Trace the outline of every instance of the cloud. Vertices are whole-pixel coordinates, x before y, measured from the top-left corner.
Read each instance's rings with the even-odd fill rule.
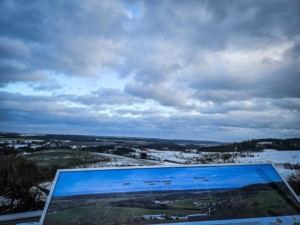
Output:
[[[297,62],[299,60],[300,52],[300,40],[297,41],[299,42],[295,42],[295,44],[289,49],[288,50],[287,52],[286,50],[286,57],[292,58],[293,60]]]
[[[88,106],[95,105],[132,105],[136,103],[142,103],[145,101],[144,100],[138,97],[130,95],[121,91],[117,89],[109,88],[101,88],[89,95],[80,95],[75,98],[73,96],[73,101],[81,103]]]
[[[32,88],[36,91],[53,91],[59,89],[63,88],[62,87],[61,85],[54,83],[49,83],[51,84],[46,83],[44,84],[42,84],[38,86],[35,86]]]
[[[1,118],[1,127],[9,131],[18,128],[21,132],[27,129],[28,132],[37,132],[42,130],[46,133],[55,133],[59,130],[64,133],[80,133],[106,135],[146,136],[151,137],[180,138],[185,133],[187,139],[204,139],[215,140],[217,135],[219,140],[225,140],[234,134],[234,138],[241,138],[245,135],[251,133],[253,137],[263,137],[267,135],[287,137],[300,129],[299,111],[290,111],[289,107],[295,105],[296,99],[292,100],[286,100],[286,105],[278,105],[282,102],[268,102],[269,108],[262,111],[256,110],[259,104],[253,102],[251,107],[239,107],[239,102],[220,108],[219,113],[183,112],[176,112],[168,116],[163,116],[164,111],[160,110],[116,110],[115,114],[110,116],[106,113],[100,113],[88,107],[68,106],[63,104],[63,98],[56,96],[47,97],[41,96],[28,96],[1,92],[1,106],[0,110]],[[226,107],[230,109],[226,112],[220,112]]]
[[[234,1],[143,1],[91,0],[74,2],[64,1],[54,4],[50,2],[30,1],[15,2],[3,0],[0,4],[0,92],[2,126],[8,129],[29,128],[35,131],[46,125],[52,130],[65,126],[67,131],[105,134],[104,130],[111,134],[145,135],[150,136],[199,138],[203,136],[210,139],[237,137],[242,138],[258,137],[272,135],[285,137],[294,136],[299,133],[299,105],[300,91],[299,87],[300,61],[299,55],[300,31],[300,4],[298,0]]]
[[[125,42],[121,39],[123,27],[123,23],[128,17],[125,11],[117,1],[89,1],[80,4],[76,3],[71,4],[67,1],[63,1],[57,4],[42,4],[37,1],[24,2],[20,3],[5,1],[1,1],[0,32],[5,35],[0,36],[0,53],[1,78],[2,87],[5,83],[20,81],[35,81],[37,75],[42,76],[44,71],[53,71],[58,74],[63,74],[67,76],[95,76],[103,68],[110,68],[118,64],[121,59],[121,52]]]
[[[13,93],[2,91],[0,93],[0,100],[3,101],[7,101],[24,103],[33,102],[53,102],[57,101],[57,98],[54,96],[43,96],[35,95],[37,96],[29,95],[24,95],[20,93]]]
[[[135,116],[142,116],[153,115],[157,115],[159,116],[164,113],[162,110],[154,109],[140,110],[142,109],[122,109],[118,110],[115,110],[115,111],[118,115],[122,115],[129,114]]]
[[[188,4],[182,3],[175,4],[168,1],[156,4],[146,3],[142,6],[144,13],[138,24],[143,25],[143,27],[136,26],[133,32],[137,37],[138,44],[133,44],[121,71],[125,74],[133,74],[135,81],[127,84],[125,90],[132,94],[157,101],[164,105],[180,106],[187,105],[182,99],[194,99],[200,101],[211,101],[217,103],[227,102],[235,100],[247,100],[253,98],[276,98],[299,97],[299,89],[294,81],[299,79],[299,61],[293,61],[285,57],[287,51],[295,46],[300,33],[294,29],[300,21],[295,16],[299,11],[296,7],[299,3],[286,4],[281,1],[275,2],[267,1],[262,4],[247,3],[235,1],[230,4],[226,2],[194,1]],[[179,90],[185,90],[178,99]],[[282,11],[282,7],[291,12],[292,14]],[[292,21],[292,25],[285,26],[288,21]],[[163,86],[167,86],[168,90],[164,90]],[[157,92],[165,92],[165,96]]]
[[[187,100],[185,97],[179,90],[175,91],[171,88],[165,87],[158,85],[152,85],[150,84],[146,86],[142,83],[133,82],[126,84],[125,91],[128,93],[133,95],[134,96],[138,96],[145,99],[150,99],[158,101],[161,104],[167,106],[181,107],[185,105]]]

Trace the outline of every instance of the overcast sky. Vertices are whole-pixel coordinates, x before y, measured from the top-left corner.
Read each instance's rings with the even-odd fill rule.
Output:
[[[236,1],[232,0],[186,1],[132,1],[112,0],[58,1],[54,2],[37,0],[19,1],[1,0],[0,5],[0,130],[33,133],[82,134],[149,137],[225,141],[239,141],[253,138],[272,137],[279,138],[300,137],[300,0],[262,0]]]

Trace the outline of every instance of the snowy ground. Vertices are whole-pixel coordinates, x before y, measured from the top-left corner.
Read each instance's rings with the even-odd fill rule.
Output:
[[[274,163],[275,166],[277,170],[280,174],[282,176],[286,179],[288,175],[292,174],[295,170],[285,169],[283,165],[284,163],[288,163],[295,164],[300,163],[300,151],[279,151],[271,149],[267,149],[263,151],[264,152],[253,154],[256,156],[254,157],[250,157],[240,158],[236,161],[239,163],[258,163],[267,162]]]
[[[254,154],[255,156],[256,157],[252,157],[240,158],[238,162],[245,163],[262,162],[266,162],[281,163],[281,164],[285,163],[289,163],[293,164],[300,163],[300,150],[298,151],[279,151],[271,149],[267,149],[262,152]],[[292,156],[296,156],[295,160],[294,158],[293,160]]]
[[[110,154],[98,153],[94,153],[97,154],[108,157],[111,159],[111,162],[106,163],[105,167],[111,167],[130,166],[152,166],[157,165],[155,166],[164,165],[176,165],[179,163],[173,163],[163,162],[156,160],[151,160],[143,159],[133,158],[122,156]],[[93,164],[89,167],[93,168],[101,166],[102,163],[95,163],[97,164]]]
[[[104,163],[98,163],[90,165],[91,168],[104,167],[134,166],[153,166],[151,165],[160,166],[158,165],[165,166],[183,164],[193,161],[194,158],[202,157],[202,154],[190,153],[186,153],[174,151],[160,151],[153,149],[148,149],[147,155],[152,160],[131,158],[128,157],[109,154],[95,153],[104,156],[111,158],[111,162],[103,164]],[[279,151],[271,149],[267,149],[262,152],[256,153],[255,152],[254,157],[239,157],[234,161],[237,163],[273,163],[280,174],[285,178],[289,175],[296,171],[292,170],[283,168],[283,163],[289,163],[293,164],[300,163],[300,151]]]
[[[194,153],[186,153],[175,151],[158,151],[153,149],[149,150],[149,151],[148,155],[156,158],[162,160],[160,161],[166,160],[176,163],[184,163],[194,158],[194,157],[198,157],[201,155]]]
[[[288,163],[295,164],[300,163],[300,151],[279,151],[271,149],[267,149],[262,152],[254,154],[254,157],[240,157],[235,160],[236,163],[274,163],[277,170],[280,174],[282,176],[286,179],[288,175],[292,174],[295,170],[285,169],[283,165],[284,163]],[[163,160],[167,159],[174,162],[183,163],[194,157],[199,157],[199,154],[187,153],[182,153],[171,151],[158,151],[152,150],[148,155],[154,156]]]

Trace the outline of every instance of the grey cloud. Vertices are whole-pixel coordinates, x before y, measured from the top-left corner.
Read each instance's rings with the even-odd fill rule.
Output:
[[[44,102],[39,109],[32,107],[40,102],[32,102],[24,110],[24,101],[27,98],[23,98],[14,105],[4,104],[1,101],[1,110],[0,108],[1,119],[0,123],[2,128],[8,130],[14,128],[20,131],[26,126],[28,132],[32,130],[41,131],[48,133],[54,129],[58,129],[62,132],[77,133],[96,133],[99,135],[114,135],[143,136],[179,138],[184,136],[189,139],[197,139],[224,140],[233,135],[237,138],[244,138],[250,131],[254,134],[250,137],[275,136],[287,137],[299,129],[299,113],[292,113],[287,110],[274,111],[270,109],[263,112],[236,110],[227,114],[197,114],[182,112],[166,117],[159,116],[159,112],[140,112],[148,114],[142,117],[134,118],[122,117],[122,111],[118,112],[120,114],[111,117],[105,114],[95,114],[91,111],[85,108],[71,107],[61,108],[51,102]],[[123,111],[123,113],[130,113],[130,111]],[[138,113],[138,111],[131,111],[131,113]],[[240,131],[236,135],[237,130]]]
[[[236,37],[248,37],[247,43],[243,42],[239,46],[252,45],[249,36],[260,37],[260,42],[266,38],[268,42],[277,42],[279,37],[274,34],[276,29],[289,36],[294,37],[300,33],[293,29],[300,23],[297,17],[297,1],[292,1],[288,3],[282,1],[247,2],[233,1],[229,4],[225,1],[202,1],[180,2],[166,1],[160,2],[146,1],[136,4],[143,13],[140,17],[131,19],[122,4],[116,1],[86,1],[80,4],[63,1],[56,4],[46,3],[42,4],[36,1],[18,3],[6,1],[2,1],[2,13],[0,18],[2,33],[17,40],[22,40],[24,46],[30,54],[30,58],[26,59],[28,71],[32,73],[38,70],[51,70],[69,75],[83,76],[96,74],[99,69],[106,67],[113,69],[119,65],[118,71],[125,76],[136,72],[135,79],[148,83],[162,82],[177,74],[184,76],[186,65],[199,62],[198,52],[225,49],[229,43],[236,43]],[[189,49],[172,56],[175,49],[156,45],[161,42],[171,43],[179,49]],[[124,29],[124,24],[130,21],[136,25],[130,30]],[[20,62],[25,59],[22,55]],[[2,82],[8,82],[8,78]],[[123,59],[124,63],[119,64]],[[8,53],[4,54],[9,57]]]
[[[300,103],[298,98],[282,98],[278,99],[268,98],[247,98],[243,100],[235,98],[231,98],[234,100],[229,100],[226,97],[226,101],[216,102],[208,102],[208,104],[204,104],[203,106],[199,106],[195,109],[199,112],[205,114],[216,114],[225,115],[233,111],[238,112],[246,111],[250,114],[255,113],[263,113],[267,111],[274,111],[275,113],[284,111],[285,114],[291,114],[291,115],[295,114],[300,113]]]
[[[130,46],[131,50],[126,57],[124,65],[121,69],[121,73],[128,74],[132,73],[136,74],[135,80],[147,83],[160,83],[169,80],[171,76],[176,79],[179,76],[185,76],[187,72],[194,72],[189,70],[189,67],[205,63],[200,56],[208,53],[227,50],[228,46],[235,46],[236,49],[243,50],[255,50],[268,47],[269,45],[278,43],[288,39],[295,40],[300,33],[296,27],[300,26],[299,11],[299,3],[296,1],[287,2],[283,1],[264,1],[263,3],[256,1],[247,2],[243,1],[231,1],[229,5],[227,1],[202,1],[176,2],[170,1],[154,2],[144,2],[143,9],[145,11],[142,17],[138,19],[137,25],[132,32],[132,36],[137,43]],[[220,80],[215,88],[219,88],[220,84],[227,85],[228,90],[232,85],[231,83],[237,83],[236,87],[244,87],[247,83],[236,80],[230,80],[230,83]],[[187,49],[174,57],[174,48],[165,48],[156,44],[169,42],[178,49]],[[211,83],[215,83],[215,77],[213,77]],[[208,80],[203,85],[209,84]],[[252,83],[256,86],[256,81]],[[204,79],[209,79],[208,76]]]
[[[24,58],[29,57],[29,49],[27,45],[22,41],[17,39],[12,39],[5,37],[0,37],[0,58],[13,59],[20,58]]]
[[[296,64],[291,64],[285,67],[282,67],[272,74],[267,74],[267,76],[262,77],[262,78],[258,83],[257,81],[257,86],[259,90],[257,92],[262,98],[262,96],[274,98],[299,98],[300,96],[300,92],[299,85],[297,84],[300,80],[300,67],[298,63],[294,63]],[[255,96],[255,88],[253,88],[252,91]]]
[[[73,98],[73,101],[79,102],[86,105],[101,105],[105,104],[112,105],[131,105],[135,103],[142,103],[145,101],[144,100],[138,97],[134,96],[132,96],[124,92],[117,89],[107,88],[102,88],[95,92],[94,92],[90,95],[81,95],[76,97],[76,99]]]
[[[278,108],[285,109],[295,111],[299,114],[300,114],[300,99],[298,98],[287,98],[285,99],[275,99],[271,100],[271,104],[275,107],[280,107]]]
[[[217,90],[202,90],[200,89],[195,92],[193,96],[196,99],[198,99],[202,101],[207,102],[211,101],[215,103],[215,104],[219,104],[225,102],[229,102],[234,100],[238,101],[239,100],[245,100],[249,98],[249,94],[242,90],[223,90],[225,89]]]
[[[145,99],[151,99],[156,101],[163,105],[168,106],[178,107],[180,108],[185,106],[187,102],[186,103],[187,100],[183,94],[179,91],[175,91],[172,89],[167,87],[152,85],[148,85],[141,83],[132,82],[127,84],[125,88],[125,92]]]
[[[40,112],[44,112],[46,111],[50,113],[51,112],[58,112],[66,110],[67,107],[65,105],[57,103],[51,103],[51,104],[43,102],[29,102],[23,103],[25,102],[21,102],[5,101],[7,102],[2,102],[2,104],[1,108],[8,108],[13,111],[26,112],[36,113]]]
[[[234,111],[238,112],[241,111],[248,111],[250,115],[253,112],[258,111],[262,112],[266,110],[270,110],[270,106],[268,101],[263,101],[259,99],[249,99],[251,100],[243,101],[227,101],[223,103],[219,104],[214,104],[214,103],[203,106],[203,107],[199,106],[197,109],[198,112],[205,114],[215,114],[226,115],[231,112]]]
[[[46,84],[42,84],[37,86],[34,86],[33,89],[37,91],[52,91],[57,90],[63,88],[61,85],[54,83],[47,84],[46,82]]]
[[[63,123],[67,122],[69,117],[78,117],[78,113],[79,114],[85,115],[86,108],[74,107],[68,107],[61,103],[59,103],[59,98],[52,96],[32,96],[28,95],[26,96],[18,93],[14,93],[0,92],[0,112],[2,121],[7,122],[20,122],[20,127],[23,124],[31,123],[35,124],[42,123],[46,124],[51,123],[56,124]]]
[[[124,44],[122,42],[123,22],[129,18],[125,10],[118,1],[94,1],[90,0],[77,4],[64,1],[54,4],[47,2],[42,3],[38,1],[25,1],[19,2],[1,1],[0,18],[0,37],[3,42],[0,45],[1,75],[2,79],[0,81],[2,86],[9,82],[24,81],[33,81],[29,74],[41,74],[42,71],[48,70],[60,74],[82,76],[93,76],[97,74],[101,68],[116,66],[121,58],[120,55]]]
[[[295,29],[300,22],[298,17],[299,13],[299,1],[296,0],[288,2],[280,0],[276,1],[269,0],[264,2],[258,1],[230,1],[230,5],[228,1],[191,1],[187,2],[183,1],[174,3],[173,1],[162,1],[158,2],[148,1],[144,1],[144,9],[145,13],[141,19],[140,26],[136,30],[146,31],[136,35],[156,37],[158,35],[165,37],[173,35],[178,35],[181,37],[189,37],[191,42],[196,47],[198,42],[201,47],[210,49],[214,46],[224,48],[226,45],[226,41],[231,37],[242,36],[264,37],[274,39],[274,29],[293,37],[299,34],[299,30]],[[178,36],[173,36],[176,41]]]
[[[291,48],[287,50],[286,55],[286,57],[291,58],[296,61],[298,60],[299,63],[300,57],[300,40],[298,40]]]
[[[7,119],[2,123],[6,123],[9,122],[10,124],[14,124],[19,123],[19,127],[20,129],[24,126],[30,125],[33,126],[37,127],[41,127],[40,132],[42,131],[47,132],[47,126],[59,125],[68,129],[68,125],[71,126],[79,126],[83,124],[85,124],[85,126],[92,126],[93,120],[85,117],[78,118],[80,117],[76,117],[76,113],[70,114],[71,113],[59,114],[53,114],[48,111],[44,111],[44,113],[40,112],[36,113],[33,113],[29,111],[27,112],[13,110],[9,113],[11,113],[15,119],[10,120],[9,118],[5,118]]]
[[[269,0],[264,2],[258,1],[231,1],[231,4],[225,1],[207,1],[207,9],[213,12],[216,23],[219,23],[221,27],[223,27],[225,32],[232,37],[243,35],[244,36],[266,38],[270,41],[276,41],[277,36],[277,32],[283,33],[290,37],[295,37],[299,34],[299,30],[294,29],[300,25],[300,19],[295,15],[299,15],[299,1],[292,1],[287,3],[286,1],[275,1]]]
[[[154,115],[158,115],[160,116],[163,112],[162,110],[154,109],[143,110],[139,109],[124,109],[120,110],[115,110],[114,112],[118,114],[119,115],[129,114],[133,115],[142,116]]]
[[[65,1],[61,1],[54,4],[50,2],[30,1],[15,2],[7,1],[1,1],[1,12],[0,21],[2,33],[13,37],[15,36],[27,41],[42,43],[56,37],[63,35],[93,35],[108,36],[114,35],[122,30],[122,21],[128,18],[127,17],[126,13],[118,1],[98,1],[90,0],[80,3]]]
[[[297,62],[293,62],[283,65],[274,71],[274,68],[278,67],[278,62],[273,62],[269,65],[265,66],[266,71],[255,71],[255,69],[251,69],[250,73],[257,73],[254,78],[248,76],[246,70],[239,74],[239,77],[233,76],[229,73],[230,68],[223,68],[223,71],[220,71],[221,74],[213,73],[207,75],[203,74],[199,74],[194,77],[190,77],[189,87],[195,90],[194,98],[204,101],[211,101],[218,103],[226,102],[234,100],[244,100],[252,98],[300,98],[300,90],[298,86],[298,81],[300,81],[300,68]]]
[[[96,76],[101,69],[109,68],[110,70],[113,66],[117,66],[121,59],[120,55],[125,45],[121,41],[111,40],[94,37],[75,37],[59,40],[55,45],[55,47],[41,46],[42,49],[35,49],[36,58],[34,59],[33,64],[37,64],[40,69],[44,69],[53,70],[57,73],[61,73],[70,76]]]
[[[7,83],[14,82],[37,82],[46,81],[49,79],[44,74],[31,72],[25,73],[22,71],[18,70],[18,72],[15,68],[9,67],[2,67],[0,62],[0,70],[1,68],[0,75],[0,87],[4,87]]]
[[[25,95],[18,93],[13,93],[2,91],[0,91],[0,100],[3,101],[9,101],[22,103],[33,102],[54,102],[58,100],[58,98],[54,96],[47,96],[29,95]]]
[[[298,121],[297,114],[289,114],[290,118],[286,117],[286,114],[283,118],[282,112],[276,112],[269,110],[269,111],[261,112],[235,111],[231,112],[228,114],[207,114],[191,115],[187,114],[179,115],[172,117],[172,122],[178,121],[179,125],[191,127],[197,129],[197,127],[206,126],[229,127],[259,129],[263,128],[276,129],[280,128],[285,129],[300,129],[299,125],[293,122]],[[281,120],[286,120],[283,124]]]
[[[10,82],[27,81],[39,81],[46,80],[46,76],[40,72],[31,70],[28,66],[28,61],[30,58],[30,51],[28,47],[24,42],[17,39],[11,39],[3,37],[0,37],[0,69],[1,67],[0,76],[0,86],[2,86],[6,83]]]

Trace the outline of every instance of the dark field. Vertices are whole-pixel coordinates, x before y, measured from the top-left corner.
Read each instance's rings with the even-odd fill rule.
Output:
[[[99,163],[99,165],[106,163],[110,161],[110,158],[93,153],[94,152],[82,151],[80,152],[76,150],[56,149],[52,150],[47,150],[35,152],[31,154],[25,155],[24,156],[27,160],[35,162],[38,165],[43,166],[47,166],[51,165],[58,164],[63,167],[70,167],[68,168],[77,167],[85,167],[86,165],[95,164]]]

